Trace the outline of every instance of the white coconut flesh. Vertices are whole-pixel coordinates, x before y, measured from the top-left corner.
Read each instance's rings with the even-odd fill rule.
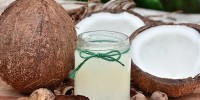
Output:
[[[135,37],[135,38],[132,42],[131,46],[133,51],[131,56],[132,56],[133,63],[138,66],[141,70],[150,74],[161,78],[178,79],[182,79],[192,77],[194,77],[200,73],[200,33],[196,30],[192,28],[186,26],[178,25],[160,25],[162,26],[158,26],[150,28],[145,30]]]
[[[134,15],[127,12],[117,13],[118,14],[107,12],[98,12],[100,13],[95,13],[90,16],[87,17],[80,21],[76,26],[76,30],[78,35],[81,33],[89,31],[104,30],[120,32],[125,34],[129,36],[137,29],[145,25],[145,23],[138,17]]]

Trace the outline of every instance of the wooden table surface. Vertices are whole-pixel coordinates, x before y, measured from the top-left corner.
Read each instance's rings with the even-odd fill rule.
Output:
[[[0,80],[0,100],[15,100],[20,97],[21,97],[25,96],[21,94],[16,91],[10,86],[6,84],[6,83],[1,80],[1,77]],[[177,98],[169,98],[169,100],[200,100],[200,88],[198,88],[198,89],[194,91],[191,95],[186,96]]]

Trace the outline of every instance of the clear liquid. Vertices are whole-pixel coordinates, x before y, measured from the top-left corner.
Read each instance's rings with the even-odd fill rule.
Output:
[[[123,66],[117,62],[111,62],[104,60],[100,58],[92,58],[87,61],[81,68],[77,73],[75,79],[75,94],[78,95],[82,95],[86,96],[91,100],[130,100],[130,76],[131,64],[131,60],[129,52],[121,55],[120,61],[126,66]],[[77,67],[84,59],[81,58],[78,51],[76,51],[75,54],[75,66]]]

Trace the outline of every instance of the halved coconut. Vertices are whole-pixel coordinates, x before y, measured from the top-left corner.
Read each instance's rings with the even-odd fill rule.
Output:
[[[151,25],[143,27],[138,30],[131,36],[132,40],[132,62],[133,60],[132,69],[132,78],[135,83],[144,91],[152,93],[158,90],[164,92],[171,97],[176,97],[186,95],[192,92],[195,88],[199,87],[200,83],[200,79],[199,75],[200,71],[200,26],[196,25],[182,24],[183,25],[164,24],[162,25]]]
[[[123,33],[129,36],[137,29],[147,24],[148,24],[149,20],[145,18],[144,18],[138,14],[131,11],[99,11],[101,12],[96,12],[89,15],[82,19],[80,22],[76,24],[76,28],[77,34],[83,33],[83,32],[99,30],[104,30],[115,31]]]
[[[123,0],[111,0],[108,2],[104,4],[100,3],[100,0],[90,0],[86,3],[87,2],[73,1],[66,1],[63,3],[60,4],[66,9],[70,16],[74,19],[76,23],[83,19],[85,16],[90,15],[91,15],[91,13],[97,12],[110,10],[114,11],[118,11],[118,13],[121,9],[122,10],[126,11],[131,10],[135,7],[135,3],[133,1]]]
[[[110,1],[104,4],[99,4],[101,3],[95,4],[91,4],[89,3],[85,10],[85,12],[78,15],[82,15],[77,17],[80,19],[75,21],[78,23],[76,25],[76,30],[78,35],[81,33],[89,31],[104,30],[115,31],[123,33],[129,36],[137,29],[147,24],[153,23],[153,22],[146,18],[145,18],[138,14],[132,11],[134,10],[131,10],[135,7],[135,3],[133,1],[123,0],[110,0]],[[73,16],[77,14],[71,14]]]

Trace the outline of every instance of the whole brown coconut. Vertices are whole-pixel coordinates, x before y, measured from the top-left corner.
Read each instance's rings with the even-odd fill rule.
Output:
[[[148,72],[144,72],[140,67],[133,63],[132,64],[132,70],[131,75],[134,82],[135,83],[139,86],[140,89],[146,92],[148,92],[152,93],[156,91],[162,91],[168,95],[170,97],[177,97],[187,95],[193,92],[193,90],[194,90],[200,86],[200,79],[199,74],[194,77],[190,77],[181,79],[175,79],[163,78],[149,74]],[[194,29],[199,32],[200,32],[200,26],[195,24],[174,24],[170,23],[168,24],[160,23],[158,24],[147,25],[143,27],[142,27],[135,32],[130,37],[131,40],[135,39],[137,35],[138,35],[142,32],[148,29],[162,25],[173,25],[186,26]],[[192,66],[187,66],[190,67]],[[190,34],[189,32],[188,34]]]
[[[34,90],[38,88],[53,88],[60,84],[68,74],[70,70],[74,65],[74,54],[76,35],[74,27],[74,23],[70,17],[64,9],[58,4],[53,0],[16,0],[4,11],[0,18],[0,75],[7,83],[11,85],[16,89],[23,93],[30,93]]]

